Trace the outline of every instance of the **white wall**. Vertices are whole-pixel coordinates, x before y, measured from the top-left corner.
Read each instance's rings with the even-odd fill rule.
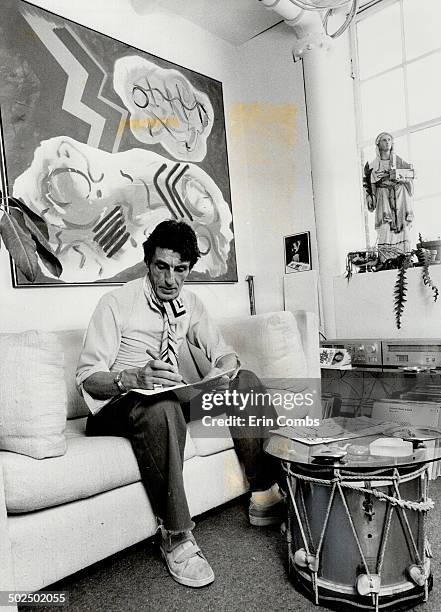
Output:
[[[287,25],[281,24],[240,47],[243,90],[241,107],[236,108],[235,115],[242,128],[242,145],[248,156],[248,191],[250,218],[256,261],[252,262],[255,277],[257,308],[259,313],[283,308],[284,246],[283,236],[306,231],[311,231],[312,264],[315,269],[318,265],[308,140],[302,66],[301,62],[294,63],[292,58],[293,32]]]
[[[256,276],[256,293],[258,309],[265,311],[283,307],[282,292],[284,270],[283,253],[283,236],[302,231],[311,231],[312,267],[319,269],[318,248],[321,262],[335,261],[331,271],[321,269],[322,285],[333,301],[333,277],[343,270],[347,251],[364,248],[363,224],[361,211],[360,170],[357,157],[353,86],[351,71],[349,35],[335,39],[325,58],[326,70],[330,72],[324,82],[315,80],[310,95],[322,97],[325,106],[318,104],[306,109],[304,87],[311,88],[311,82],[304,83],[303,65],[301,61],[293,63],[292,48],[295,42],[293,29],[282,23],[240,47],[244,105],[236,111],[242,127],[243,147],[248,156],[248,182],[253,238],[256,256],[254,272]],[[330,153],[325,167],[317,167],[311,178],[310,143],[308,137],[308,122],[312,127],[312,121],[321,126],[320,136],[311,146],[322,147],[325,136],[333,140],[328,148]],[[327,177],[331,192],[321,208],[314,205],[314,181],[323,180],[323,172],[332,173]],[[326,240],[317,246],[315,227],[320,215],[333,219],[332,227],[327,227]],[[334,313],[330,312],[329,328],[334,326]],[[323,110],[330,121],[323,125]],[[313,114],[317,110],[322,114],[318,117]]]
[[[183,19],[172,15],[151,14],[143,17],[136,14],[128,0],[78,0],[71,2],[64,0],[34,0],[34,4],[164,58],[223,81],[229,159],[239,283],[216,285],[191,285],[204,301],[214,316],[220,315],[224,316],[248,313],[248,296],[245,276],[253,266],[254,258],[251,235],[252,217],[249,212],[246,182],[246,161],[241,147],[240,126],[237,122],[236,107],[242,101],[237,69],[238,55],[236,48]],[[37,327],[47,329],[65,329],[85,326],[98,299],[109,287],[79,287],[12,289],[8,257],[3,247],[0,252],[0,331],[13,331]]]

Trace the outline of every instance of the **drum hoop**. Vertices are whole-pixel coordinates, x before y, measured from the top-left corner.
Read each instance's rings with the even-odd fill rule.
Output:
[[[339,583],[333,582],[325,578],[318,576],[317,579],[317,586],[331,590],[337,590],[342,593],[355,596],[357,595],[357,591],[355,587]],[[398,592],[404,592],[415,589],[415,583],[408,581],[403,581],[402,583],[395,585],[389,585],[381,588],[380,597],[392,595],[396,594]],[[312,575],[301,569],[295,566],[295,572],[300,575],[306,580],[312,584]],[[290,551],[292,563],[294,564],[293,556]]]
[[[348,476],[336,468],[333,469],[334,477],[327,479],[319,478],[297,473],[291,469],[291,462],[283,466],[287,474],[287,478],[291,477],[301,481],[304,481],[321,486],[333,487],[336,483],[338,487],[357,491],[364,494],[371,494],[381,501],[413,511],[424,512],[428,512],[434,508],[434,501],[430,498],[426,498],[422,501],[404,500],[399,495],[393,496],[387,494],[372,487],[373,480],[378,481],[378,474],[366,472],[360,479],[360,474],[357,474],[357,480],[352,476]],[[387,480],[385,486],[393,486],[396,491],[398,485],[415,479],[424,474],[427,479],[428,475],[428,466],[426,465],[402,477],[395,467],[394,472],[390,477],[383,476],[383,480]],[[364,482],[364,486],[359,485],[360,481]],[[366,486],[370,483],[371,487]]]
[[[402,598],[392,601],[389,607],[391,608],[402,602],[409,602],[415,599],[420,599],[423,595],[423,588],[421,593],[411,593],[407,596],[404,594],[415,589],[415,584],[407,581],[402,585],[404,588],[398,592],[403,594]],[[319,603],[330,601],[342,602],[361,609],[370,610],[375,610],[372,605],[360,603],[342,598],[329,596],[319,593]],[[325,579],[317,577],[317,587],[329,590],[334,590],[337,583],[333,583]],[[397,587],[392,586],[383,587],[380,593],[379,598],[384,597],[397,595]],[[338,588],[341,593],[350,596],[357,596],[356,588],[338,584]],[[296,568],[295,572],[299,575],[306,581],[313,583],[312,576],[301,570]]]
[[[347,481],[354,480],[364,481],[373,480],[386,480],[397,481],[403,483],[413,479],[427,472],[430,467],[427,463],[413,471],[401,475],[396,466],[371,471],[355,472],[337,467],[331,466],[324,468],[321,467],[317,469],[316,466],[304,466],[300,464],[295,464],[303,468],[303,471],[316,474],[322,472],[328,473],[331,471],[338,476],[339,480],[343,480]],[[283,469],[293,475],[297,476],[297,473],[293,472],[292,468],[293,462],[282,462]],[[323,478],[323,484],[329,483],[331,487],[333,479]],[[386,473],[392,471],[392,475]]]

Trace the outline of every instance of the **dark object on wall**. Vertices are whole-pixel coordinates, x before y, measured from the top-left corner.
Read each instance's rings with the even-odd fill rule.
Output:
[[[245,280],[247,281],[248,285],[249,300],[250,306],[250,314],[255,316],[256,312],[255,298],[254,283],[254,276],[250,275],[248,275]]]
[[[378,262],[378,254],[376,249],[368,249],[364,250],[349,252],[346,257],[346,275],[349,280],[353,273],[361,273],[374,271],[375,266]]]
[[[157,224],[167,218],[183,220],[195,229],[202,256],[189,277],[189,282],[237,282],[222,86],[219,81],[164,60],[20,0],[3,0],[0,28],[0,51],[2,59],[0,74],[0,96],[2,127],[2,191],[6,199],[11,196],[23,204],[46,230],[46,246],[58,262],[55,270],[44,257],[39,242],[36,273],[23,273],[18,265],[13,266],[14,286],[119,284],[144,275],[142,243]],[[26,230],[23,211],[13,205],[11,216],[3,221],[4,232],[13,231],[10,222],[14,218]],[[11,254],[16,263],[20,258],[15,240]]]
[[[299,272],[309,270],[311,270],[310,237],[310,231],[292,235],[284,237],[285,269],[285,273]]]

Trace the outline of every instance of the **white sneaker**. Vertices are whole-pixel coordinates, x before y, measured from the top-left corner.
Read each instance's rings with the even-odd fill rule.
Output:
[[[162,533],[162,540],[160,546],[161,553],[167,566],[169,572],[175,581],[183,585],[196,588],[208,585],[214,581],[214,572],[197,544],[191,532],[176,541],[165,529]]]
[[[286,517],[286,508],[285,501],[282,500],[270,505],[259,505],[251,500],[250,503],[248,512],[250,524],[254,526],[268,526],[282,523]]]

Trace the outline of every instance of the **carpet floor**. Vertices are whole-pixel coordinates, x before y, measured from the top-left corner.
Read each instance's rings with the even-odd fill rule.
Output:
[[[203,612],[240,612],[249,610],[275,612],[317,612],[318,608],[295,590],[287,576],[287,547],[285,539],[276,528],[258,528],[249,526],[247,520],[247,498],[241,499],[199,517],[195,531],[197,541],[213,567],[217,579],[212,585],[199,589],[191,589],[177,584],[170,578],[160,557],[156,543],[151,538],[75,574],[51,586],[46,590],[63,590],[69,592],[69,606],[58,609],[68,612],[105,611],[192,612],[196,610]],[[430,496],[435,500],[435,509],[429,513],[428,534],[433,553],[432,566],[434,586],[427,603],[412,608],[422,612],[441,612],[441,588],[439,581],[441,574],[441,478],[431,483]],[[58,608],[19,607],[24,611],[29,612],[44,611],[53,612]]]

